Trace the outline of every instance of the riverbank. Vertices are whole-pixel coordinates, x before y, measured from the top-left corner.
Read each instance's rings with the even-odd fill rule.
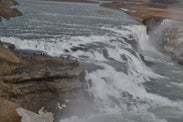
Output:
[[[125,12],[137,20],[141,22],[143,22],[147,20],[152,18],[163,19],[169,19],[178,20],[182,21],[183,19],[183,8],[177,4],[180,4],[179,1],[160,2],[153,0],[155,1],[134,0],[136,1],[131,0],[133,1],[127,1],[107,3],[102,3],[101,6],[108,8],[110,8],[124,11]]]

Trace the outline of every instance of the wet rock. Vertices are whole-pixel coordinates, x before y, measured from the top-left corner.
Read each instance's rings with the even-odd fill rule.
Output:
[[[12,50],[16,50],[14,49],[16,48],[15,45],[12,44],[7,42],[4,42],[2,43],[4,47]]]

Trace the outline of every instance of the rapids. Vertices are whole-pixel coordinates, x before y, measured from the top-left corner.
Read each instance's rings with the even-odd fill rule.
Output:
[[[24,16],[15,18],[9,21],[4,21],[0,23],[0,37],[3,41],[13,43],[18,49],[31,49],[44,51],[53,56],[58,56],[61,54],[70,54],[78,58],[85,67],[85,81],[88,86],[87,86],[86,90],[93,99],[91,111],[79,117],[75,112],[72,117],[60,119],[60,122],[183,122],[183,108],[182,104],[183,98],[183,69],[170,59],[170,57],[156,50],[156,49],[151,42],[151,38],[147,35],[145,26],[137,22],[123,12],[99,7],[97,3],[78,3],[56,2],[29,0],[17,0],[21,3],[18,7],[24,14]],[[142,57],[143,54],[146,61],[152,62],[152,66],[147,66]],[[78,114],[82,111],[82,104],[80,109],[76,110]],[[108,14],[100,14],[103,12]]]

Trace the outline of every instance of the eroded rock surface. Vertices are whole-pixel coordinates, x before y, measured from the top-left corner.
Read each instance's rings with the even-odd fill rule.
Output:
[[[27,55],[24,51],[19,50],[17,51],[4,48],[1,43],[0,47],[2,51],[0,53],[0,61],[4,62],[7,64],[5,69],[9,69],[7,73],[2,73],[0,77],[0,97],[16,104],[30,111],[37,112],[40,108],[45,107],[46,111],[52,112],[57,115],[57,114],[62,115],[62,110],[66,108],[70,103],[66,100],[71,100],[75,98],[77,93],[81,90],[82,85],[81,84],[80,77],[83,70],[82,65],[78,61],[74,60],[68,60],[57,57],[53,57],[46,55],[42,55],[34,53],[31,55]],[[3,71],[1,67],[1,73]]]

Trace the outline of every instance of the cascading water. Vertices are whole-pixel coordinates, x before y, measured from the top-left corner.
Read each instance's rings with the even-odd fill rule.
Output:
[[[5,28],[0,34],[2,41],[13,43],[17,48],[24,49],[42,50],[53,56],[58,56],[61,54],[70,54],[79,58],[80,62],[85,66],[86,73],[85,80],[88,84],[87,92],[94,98],[92,105],[94,109],[80,117],[73,115],[73,117],[60,120],[60,122],[182,122],[183,118],[183,113],[181,100],[173,100],[162,93],[148,92],[148,89],[152,89],[157,86],[151,86],[152,81],[153,82],[160,84],[159,81],[170,81],[169,75],[156,72],[157,67],[165,66],[163,64],[159,66],[159,62],[167,61],[167,59],[157,55],[158,58],[154,59],[154,57],[149,58],[155,63],[153,68],[147,67],[142,56],[145,50],[156,52],[156,50],[147,42],[149,38],[146,33],[146,27],[138,23],[124,13],[113,10],[103,9],[96,4],[66,3],[62,3],[48,2],[28,0],[24,1],[20,0],[23,5],[18,8],[25,13],[24,17],[16,18],[13,24],[9,21],[1,23],[1,27]],[[108,11],[109,15],[102,15],[96,12],[99,10]],[[54,9],[48,9],[50,6],[54,6]],[[170,116],[173,112],[177,116]],[[22,22],[26,22],[26,24],[20,23]],[[81,110],[77,110],[79,114]],[[171,111],[168,113],[165,111]]]

